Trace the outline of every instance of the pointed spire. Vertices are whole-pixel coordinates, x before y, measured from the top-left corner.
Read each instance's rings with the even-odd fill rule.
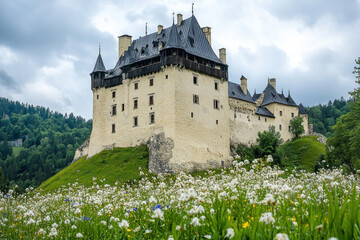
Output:
[[[169,37],[166,43],[166,44],[163,49],[170,48],[182,48],[182,46],[179,34],[178,35],[177,29],[175,24],[173,24],[170,30]]]
[[[175,13],[174,10],[172,14],[173,16],[173,26],[174,24],[174,17]]]
[[[99,44],[99,53],[94,67],[93,72],[106,72],[106,69],[103,62],[101,55],[101,48]]]
[[[192,2],[192,15],[194,15],[194,2]]]

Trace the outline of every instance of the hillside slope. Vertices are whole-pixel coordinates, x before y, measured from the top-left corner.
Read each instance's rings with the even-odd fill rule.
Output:
[[[308,136],[306,137],[302,137],[294,140],[290,142],[284,144],[281,148],[283,150],[285,157],[285,165],[289,165],[293,164],[300,167],[302,169],[312,172],[315,170],[316,165],[321,157],[321,156],[325,155],[325,145],[317,141],[317,136]]]
[[[75,162],[41,184],[39,188],[47,192],[53,191],[60,187],[69,183],[73,184],[77,181],[80,185],[89,186],[93,185],[93,176],[99,180],[105,179],[103,183],[110,184],[114,184],[115,182],[122,183],[132,179],[138,179],[141,171],[147,174],[148,158],[148,152],[146,146],[139,146],[141,147],[125,148],[114,148],[114,150],[105,150],[94,156],[88,159],[82,158]],[[139,170],[140,167],[143,170]]]

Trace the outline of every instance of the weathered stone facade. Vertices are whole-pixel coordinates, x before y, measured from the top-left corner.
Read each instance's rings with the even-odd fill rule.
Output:
[[[158,32],[146,36],[132,42],[131,36],[125,35],[119,37],[119,61],[114,69],[106,70],[99,53],[93,72],[91,73],[93,97],[93,127],[89,141],[78,149],[75,159],[85,155],[90,157],[105,149],[116,147],[128,147],[146,144],[149,150],[149,170],[156,173],[165,172],[173,173],[181,170],[193,171],[230,165],[230,142],[238,142],[249,145],[255,144],[258,131],[267,130],[270,125],[274,125],[285,141],[292,138],[289,128],[290,120],[299,114],[299,108],[291,99],[290,95],[286,98],[280,93],[281,100],[271,101],[266,90],[255,99],[247,92],[247,79],[243,76],[239,85],[228,82],[226,59],[226,49],[220,49],[220,60],[214,53],[210,45],[211,33],[209,26],[201,29],[194,16],[185,20],[178,16],[178,24],[166,29],[159,25]],[[268,84],[276,88],[276,82],[273,78]]]

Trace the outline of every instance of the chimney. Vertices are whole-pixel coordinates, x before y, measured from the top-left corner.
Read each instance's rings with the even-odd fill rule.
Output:
[[[246,78],[242,75],[240,79],[241,83],[241,88],[244,94],[247,95],[247,78]]]
[[[210,45],[211,45],[211,27],[203,27],[202,30]]]
[[[269,80],[268,78],[268,83],[273,86],[276,91],[276,78],[270,78]]]
[[[157,34],[160,34],[162,32],[163,28],[163,26],[162,25],[158,25],[158,29]]]
[[[124,55],[124,53],[128,48],[131,44],[132,40],[132,36],[127,35],[123,35],[118,37],[119,41],[118,50],[118,54],[119,58]]]
[[[158,43],[158,50],[160,51],[163,47],[163,43],[164,42],[160,41]]]
[[[220,50],[219,48],[219,57],[222,63],[225,64],[226,64],[226,49],[225,48],[221,48]]]
[[[183,15],[179,13],[178,15],[177,13],[177,26],[180,26],[182,22],[183,18]]]

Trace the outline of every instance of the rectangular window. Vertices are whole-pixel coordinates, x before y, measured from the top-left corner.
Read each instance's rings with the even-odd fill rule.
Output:
[[[112,98],[115,98],[116,96],[116,92],[114,90],[112,93]]]
[[[123,103],[122,106],[122,111],[124,111],[124,107],[125,108]]]
[[[282,116],[282,111],[280,111],[280,116]]]
[[[153,79],[150,79],[149,82],[149,86],[153,86]]]
[[[218,90],[218,82],[215,82],[215,90]]]
[[[197,77],[198,76],[193,76],[193,82],[196,86],[198,83],[198,81],[196,80],[198,80]]]
[[[215,99],[213,101],[214,109],[219,109],[219,101]]]
[[[258,116],[258,120],[261,120],[261,118],[262,117]]]
[[[99,95],[97,95],[97,99],[99,99]]]
[[[265,122],[267,122],[267,118],[265,118]]]
[[[282,129],[282,125],[279,125],[279,129],[281,132]]]
[[[216,124],[218,124],[218,120],[216,120]]]
[[[155,122],[155,113],[150,113],[149,116],[150,124],[154,124]]]
[[[293,118],[294,117],[294,113],[291,113],[291,117]]]
[[[164,76],[167,78],[165,79],[168,79],[168,75]]]
[[[138,126],[138,117],[137,116],[133,118],[133,126],[136,127]]]
[[[137,90],[138,88],[138,82],[134,83],[134,89]]]
[[[112,133],[115,133],[115,124],[112,124]]]
[[[193,95],[193,103],[195,104],[199,104],[199,96],[197,95]]]
[[[137,109],[138,107],[138,99],[134,99],[134,109]]]
[[[116,115],[116,105],[112,106],[112,114],[113,116]]]
[[[149,105],[153,105],[154,103],[154,97],[155,96],[151,95],[149,97]]]
[[[289,125],[288,130],[290,133],[291,131],[291,127]]]
[[[193,112],[191,112],[191,118],[193,118]]]

